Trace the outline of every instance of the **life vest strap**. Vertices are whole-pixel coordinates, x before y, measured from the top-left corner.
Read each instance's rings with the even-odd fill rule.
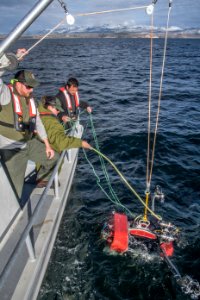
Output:
[[[21,130],[20,131],[24,132],[25,130],[29,130],[31,125],[29,124],[23,123],[19,124],[21,125]],[[14,124],[7,123],[2,121],[0,121],[0,125],[10,128],[13,128],[11,129],[15,128]]]
[[[34,133],[36,125],[36,120],[37,110],[34,99],[32,98],[29,99],[29,124],[23,122],[23,115],[21,102],[20,97],[14,93],[14,90],[12,85],[8,85],[9,88],[11,93],[11,97],[13,105],[14,121],[14,125],[12,126],[11,127],[9,123],[2,124],[1,122],[1,125],[12,128],[14,128],[18,131],[25,132],[23,131],[27,130]]]
[[[40,117],[51,116],[55,118],[57,118],[57,116],[51,113],[45,112],[40,112]]]
[[[7,123],[2,121],[0,121],[0,125],[10,128],[14,128],[15,127],[14,124]]]

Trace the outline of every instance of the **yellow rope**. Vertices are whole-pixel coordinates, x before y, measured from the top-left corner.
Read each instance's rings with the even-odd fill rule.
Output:
[[[91,150],[92,150],[101,156],[111,164],[111,165],[119,175],[124,182],[125,184],[131,191],[139,200],[143,205],[151,214],[152,215],[157,219],[160,220],[162,220],[162,218],[153,212],[145,203],[138,194],[128,182],[124,176],[122,174],[111,160],[106,156],[102,153],[96,149],[92,147]]]
[[[148,213],[147,209],[149,201],[150,192],[146,192],[146,201],[145,205],[146,203],[144,210],[144,214],[143,219],[144,221],[148,221],[147,214]]]

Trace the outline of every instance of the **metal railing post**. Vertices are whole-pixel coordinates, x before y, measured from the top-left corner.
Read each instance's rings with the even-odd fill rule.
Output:
[[[58,175],[58,171],[55,175],[54,180],[54,185],[55,195],[55,199],[58,200],[59,198],[59,184]]]
[[[31,261],[34,262],[36,259],[34,248],[32,244],[32,242],[29,234],[26,239],[27,251],[28,249],[29,256]]]

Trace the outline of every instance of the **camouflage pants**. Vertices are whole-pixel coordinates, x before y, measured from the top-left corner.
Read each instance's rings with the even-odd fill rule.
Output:
[[[55,152],[53,159],[48,159],[46,155],[45,149],[45,144],[35,138],[33,138],[27,142],[27,146],[24,149],[0,150],[1,162],[4,167],[4,169],[13,189],[15,193],[19,198],[21,197],[24,181],[25,174],[28,160],[30,160],[41,165],[41,167],[37,175],[37,179],[48,180],[55,165],[59,157],[59,154]]]

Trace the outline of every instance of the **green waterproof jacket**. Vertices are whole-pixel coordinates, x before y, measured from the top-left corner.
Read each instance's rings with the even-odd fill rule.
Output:
[[[60,153],[61,152],[66,149],[76,148],[80,148],[82,145],[82,140],[78,138],[67,136],[64,131],[62,124],[61,124],[56,116],[52,115],[51,111],[43,107],[42,103],[40,103],[38,107],[38,110],[40,114],[40,116],[46,130],[48,139],[51,146],[54,150]]]

